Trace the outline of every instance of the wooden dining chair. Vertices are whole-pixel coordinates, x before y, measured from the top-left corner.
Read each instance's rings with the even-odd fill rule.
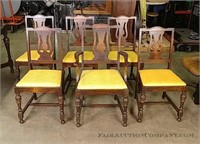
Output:
[[[92,26],[93,34],[93,40],[94,40],[92,49],[93,55],[94,53],[94,58],[90,60],[84,58],[83,51],[78,52],[77,51],[75,55],[77,68],[76,73],[77,86],[75,92],[76,114],[76,126],[78,127],[82,124],[80,123],[81,117],[81,113],[82,107],[92,106],[119,106],[122,114],[123,126],[127,126],[127,112],[129,91],[126,83],[127,73],[126,75],[128,57],[126,53],[120,51],[120,37],[118,43],[118,50],[119,52],[116,60],[109,60],[108,55],[110,50],[109,41],[109,34],[111,28],[119,28],[117,27],[112,27],[106,24],[95,24]],[[98,95],[103,96],[108,95],[113,96],[117,103],[115,104],[94,104],[88,105],[84,104],[85,99],[83,98],[87,96],[93,97]],[[124,56],[125,63],[123,69],[123,77],[121,76],[119,63],[119,59],[120,55]],[[84,66],[89,64],[98,64],[98,69],[89,69]],[[115,64],[116,69],[107,69],[107,63]],[[118,96],[122,96],[122,104]],[[84,50],[84,45],[82,45],[82,46]],[[82,57],[80,62],[80,56]],[[82,36],[83,38],[83,33]]]
[[[187,89],[186,87],[186,83],[179,78],[179,76],[174,73],[171,67],[172,56],[174,49],[174,28],[151,27],[153,28],[140,28],[139,33],[139,38],[138,63],[139,93],[137,96],[138,114],[137,122],[142,122],[143,114],[143,105],[151,103],[170,103],[177,112],[177,120],[180,121],[183,115],[183,107],[186,97],[186,93]],[[157,101],[145,101],[148,93],[151,92],[162,92],[162,98],[167,100]],[[180,105],[179,107],[174,103],[170,97],[175,96],[177,93],[171,96],[168,96],[167,92],[180,92]],[[144,38],[143,34],[147,35]]]
[[[68,68],[68,73],[64,83],[65,83],[66,87],[65,93],[68,89],[72,81],[76,79],[72,77],[71,67],[72,68],[77,66],[74,65],[76,61],[75,56],[76,51],[83,51],[82,46],[83,44],[89,46],[87,42],[86,41],[86,30],[91,27],[94,23],[94,16],[89,16],[87,17],[82,15],[78,15],[76,16],[66,16],[65,19],[66,26],[67,40],[67,47],[63,60],[63,66],[64,68]],[[87,51],[85,48],[84,53],[84,58],[89,60],[93,59],[94,56],[91,50],[87,49]],[[82,32],[83,36],[82,38],[81,34]],[[83,37],[83,41],[82,39]],[[90,66],[89,64],[88,66]],[[93,65],[92,67],[94,67]]]
[[[33,28],[42,27],[46,26],[54,28],[54,20],[53,16],[46,16],[38,14],[39,15],[29,16],[31,15],[26,15],[25,18],[25,32],[27,28]],[[28,59],[27,52],[26,50],[23,54],[18,57],[15,61],[15,69],[16,75],[18,80],[20,80],[20,67],[23,66],[28,66]],[[39,55],[37,51],[38,50],[32,50],[31,53],[32,57],[36,59],[40,56]]]
[[[64,72],[62,66],[62,60],[63,56],[62,47],[62,36],[61,29],[57,29],[45,27],[40,27],[36,28],[26,28],[26,38],[27,46],[28,62],[29,70],[16,85],[14,89],[16,102],[18,107],[18,118],[20,123],[24,123],[24,114],[29,106],[58,106],[60,109],[60,120],[63,125],[65,123],[64,116],[64,102],[63,85]],[[51,96],[56,95],[58,102],[54,103],[39,103],[43,96]],[[22,96],[30,95],[33,94],[26,104],[22,107]],[[37,37],[35,46],[30,43],[30,36],[33,32]],[[36,48],[37,46],[37,51],[39,55],[37,59],[31,55],[31,50]],[[49,69],[48,66],[43,65],[52,65],[57,64],[57,69]],[[56,46],[57,54],[57,59],[53,59],[52,54],[56,52],[54,52]],[[41,96],[37,97],[37,93],[46,94]],[[36,100],[39,99],[38,102],[33,102],[33,100]],[[42,66],[38,66],[41,64]]]
[[[136,80],[136,76],[133,73],[133,67],[137,67],[138,58],[136,48],[136,26],[137,18],[134,16],[129,17],[125,16],[119,16],[117,17],[108,17],[108,24],[111,25],[119,25],[119,29],[118,29],[114,32],[115,34],[115,39],[118,40],[119,38],[119,32],[120,30],[122,34],[121,37],[121,51],[125,51],[128,55],[128,65],[131,69],[130,70],[130,77],[128,78]],[[115,60],[117,59],[117,50],[116,48],[117,44],[112,44],[110,53],[109,54],[109,58]],[[128,33],[128,24],[132,26],[133,28],[133,33]],[[133,35],[133,39],[132,41],[128,41],[127,39],[129,35]],[[120,61],[120,65],[123,66],[124,62],[123,58],[121,58]],[[111,66],[110,64],[109,67]]]

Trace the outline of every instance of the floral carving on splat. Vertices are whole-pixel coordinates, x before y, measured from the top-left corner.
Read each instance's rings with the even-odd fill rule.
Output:
[[[36,31],[38,39],[38,52],[40,56],[38,60],[52,60],[52,57],[51,56],[53,52],[51,37],[52,35],[52,31],[47,29],[51,29],[47,27],[41,27],[36,29],[39,31]]]
[[[94,41],[93,46],[94,60],[108,60],[108,54],[110,49],[109,48],[109,43],[108,38],[109,32],[110,30],[109,25],[105,24],[96,24],[94,25],[93,26]]]
[[[148,49],[150,56],[149,58],[152,59],[161,59],[161,55],[163,50],[162,40],[164,32],[163,31],[159,31],[159,30],[155,32],[154,30],[153,32],[151,31],[149,32],[150,36],[149,45]]]

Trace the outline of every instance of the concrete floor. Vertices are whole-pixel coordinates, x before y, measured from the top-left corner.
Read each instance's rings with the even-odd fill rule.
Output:
[[[25,123],[20,125],[17,114],[17,106],[15,100],[15,95],[13,89],[17,81],[15,75],[10,73],[9,67],[5,68],[1,69],[1,94],[0,125],[0,144],[64,144],[68,143],[73,144],[123,144],[177,144],[200,144],[200,139],[199,122],[200,110],[199,106],[194,104],[192,100],[192,94],[195,90],[189,86],[187,97],[184,107],[184,115],[181,122],[177,122],[175,110],[169,105],[164,105],[160,104],[154,105],[146,105],[144,108],[144,115],[143,122],[139,124],[136,120],[137,112],[137,105],[135,100],[133,97],[134,82],[129,82],[130,94],[130,98],[128,110],[128,127],[123,127],[121,123],[121,114],[119,108],[84,108],[81,119],[82,125],[79,129],[75,124],[75,116],[74,97],[73,93],[74,87],[72,84],[69,91],[65,96],[66,97],[65,104],[65,116],[66,122],[64,125],[60,124],[59,117],[59,111],[57,107],[30,107],[25,114]],[[25,51],[25,35],[24,30],[19,30],[15,33],[9,33],[12,58],[14,60]],[[188,54],[192,55],[198,53],[175,52],[173,58],[173,70],[183,79],[187,82],[196,83],[197,79],[184,69],[181,64],[181,59],[184,55]],[[87,98],[87,102],[114,102],[111,98],[106,96],[107,97]],[[52,95],[43,95],[39,94],[39,101],[57,101],[56,97]],[[1,61],[5,62],[7,58],[3,43],[1,43]],[[169,94],[176,103],[179,104],[179,97],[180,93],[170,92]],[[150,93],[148,99],[152,100],[160,98],[160,94]],[[22,74],[26,72],[28,68],[22,68]],[[23,95],[23,101],[27,100],[28,96]]]

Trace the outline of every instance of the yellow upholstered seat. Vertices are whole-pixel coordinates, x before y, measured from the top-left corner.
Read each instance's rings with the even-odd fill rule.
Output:
[[[15,60],[17,61],[24,62],[28,62],[28,53],[26,52],[24,53],[19,57]],[[32,50],[31,52],[31,56],[32,60],[37,60],[40,56],[37,51],[38,50]]]
[[[75,63],[76,62],[75,57],[75,55],[73,55],[77,52],[75,51],[69,51],[65,56],[63,59],[63,63]],[[94,57],[93,53],[91,52],[93,51],[84,51],[84,59],[87,60],[92,60]],[[80,60],[81,62],[81,58],[80,56]]]
[[[151,69],[149,70],[140,70],[139,72],[141,79],[143,85],[146,86],[186,86],[185,82],[184,82],[174,73],[172,71],[168,69],[159,69],[153,70],[155,69]]]
[[[81,76],[80,80],[78,84],[77,89],[111,89],[127,89],[127,86],[123,79],[118,70],[111,69],[109,69],[104,70],[83,70]]]
[[[28,53],[26,52],[24,53],[19,57],[16,59],[16,62],[28,62]],[[34,60],[38,60],[40,56],[38,52],[36,51],[38,50],[31,50],[31,59]],[[50,55],[53,56],[53,54]]]
[[[60,87],[61,85],[61,79],[62,71],[60,70],[30,70],[16,85],[16,87]]]
[[[133,51],[125,51],[128,55],[128,62],[131,63],[137,63],[138,62],[138,58],[137,54]],[[117,58],[117,51],[110,51],[108,58],[111,60],[116,60]],[[120,57],[120,62],[123,63],[124,61],[124,59],[121,55]]]

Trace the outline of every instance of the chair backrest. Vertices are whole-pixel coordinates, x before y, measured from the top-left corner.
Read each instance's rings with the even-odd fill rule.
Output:
[[[79,46],[83,44],[85,41],[81,41],[83,35],[84,40],[85,38],[86,32],[86,28],[90,28],[94,23],[94,16],[90,16],[86,17],[81,15],[76,15],[78,16],[66,16],[65,18],[66,26],[67,36],[68,34],[67,40],[68,46],[70,43],[68,42],[71,42],[70,37],[72,36],[74,39],[74,44],[79,45]],[[84,42],[82,43],[80,42]],[[68,48],[69,50],[69,47]]]
[[[39,28],[27,28],[26,30],[27,34],[26,36],[27,40],[26,41],[27,45],[28,57],[29,68],[32,68],[32,66],[42,64],[48,65],[55,64],[59,65],[62,67],[63,49],[62,36],[62,30],[57,28],[41,27],[37,27]],[[32,57],[31,56],[31,50],[35,49],[35,47],[37,47],[37,51],[39,55],[38,58]],[[35,33],[37,37],[36,42],[36,44],[31,44],[31,36],[34,32]],[[56,59],[52,55],[56,53]],[[55,51],[56,49],[56,52]]]
[[[135,48],[136,38],[136,26],[137,18],[134,16],[129,17],[125,16],[120,16],[116,17],[108,17],[108,24],[120,25],[119,26],[119,28],[115,31],[115,35],[116,39],[119,39],[119,32],[120,30],[122,34],[121,37],[121,45],[124,46],[130,46],[130,45],[127,41],[128,35],[134,34],[133,35],[133,39],[132,43],[133,48]],[[132,34],[128,33],[128,23],[131,23],[129,24],[133,27]]]
[[[92,26],[93,36],[93,42],[92,51],[94,55],[94,58],[91,60],[84,60],[84,55],[82,58],[83,64],[104,64],[108,63],[112,64],[117,64],[117,69],[119,69],[119,59],[120,57],[118,53],[117,60],[110,60],[108,57],[108,55],[110,51],[110,44],[109,40],[110,32],[111,29],[116,29],[120,27],[116,25],[115,26],[111,26],[107,24],[95,24]],[[118,41],[117,44],[118,44],[117,47],[118,51],[120,51],[121,38],[120,36]],[[119,36],[121,35],[120,31],[119,33]]]
[[[46,16],[38,14],[39,15],[29,16],[31,15],[26,15],[25,18],[25,28],[29,28],[30,27],[35,28],[43,26],[43,27],[46,26],[53,28],[54,28],[54,17],[52,16]]]
[[[164,28],[156,26],[157,27],[147,28],[140,28],[139,33],[139,40],[138,59],[138,69],[139,69],[143,68],[140,66],[144,64],[144,69],[146,63],[146,68],[171,68],[172,52],[173,54],[174,48],[173,46],[174,42],[174,28]],[[146,35],[145,37],[142,35]]]

